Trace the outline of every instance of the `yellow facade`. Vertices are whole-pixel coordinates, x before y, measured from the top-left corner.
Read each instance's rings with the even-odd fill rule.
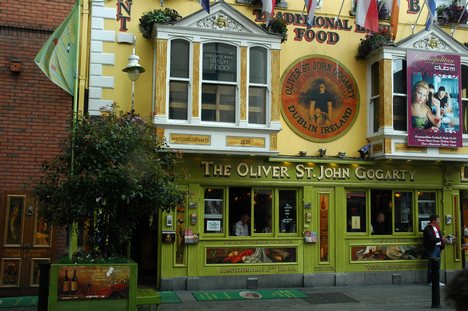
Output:
[[[203,10],[198,1],[162,0],[163,8],[156,2],[101,0],[89,2],[89,18],[83,29],[87,39],[80,77],[85,75],[89,98],[81,97],[80,109],[99,116],[102,107],[117,104],[119,109],[130,110],[132,104],[131,81],[122,70],[127,64],[134,42],[140,63],[146,70],[134,84],[134,105],[136,112],[154,121],[159,135],[165,136],[170,146],[185,153],[181,171],[190,171],[190,177],[180,183],[190,194],[185,208],[161,216],[159,236],[176,234],[176,244],[162,244],[159,249],[158,276],[163,288],[200,288],[214,278],[233,278],[235,286],[240,286],[247,276],[260,278],[277,274],[289,275],[294,281],[289,285],[332,284],[352,284],[355,277],[365,283],[365,273],[381,272],[382,277],[374,282],[392,282],[392,274],[409,273],[411,281],[421,281],[426,262],[418,258],[409,263],[398,257],[389,265],[378,261],[363,264],[354,254],[381,246],[390,253],[402,245],[412,250],[421,243],[422,232],[415,225],[423,226],[417,208],[424,201],[417,198],[422,193],[430,193],[434,211],[440,214],[447,234],[463,237],[462,223],[468,224],[467,210],[468,184],[462,172],[468,157],[468,133],[461,136],[462,146],[451,148],[408,146],[407,132],[394,129],[395,119],[395,59],[406,59],[408,51],[426,50],[460,57],[462,71],[468,73],[468,26],[436,25],[429,31],[424,30],[427,12],[422,0],[401,2],[398,31],[393,43],[376,49],[364,60],[356,60],[357,47],[366,36],[366,31],[356,27],[352,1],[345,1],[340,13],[340,2],[326,1],[316,12],[316,26],[306,27],[303,3],[299,1],[279,2],[275,10],[276,17],[285,19],[288,31],[287,41],[281,42],[281,36],[263,31],[259,26],[265,22],[260,8],[245,0],[212,2],[210,15]],[[230,191],[249,188],[254,192],[265,187],[272,196],[273,232],[264,235],[258,231],[249,239],[234,237],[228,232],[233,222],[228,196]],[[397,212],[394,208],[390,213],[394,220],[394,229],[384,237],[374,237],[370,230],[372,200],[379,195],[392,195],[388,205],[397,204],[401,193],[410,194],[412,228],[402,229],[396,225]],[[216,83],[205,76],[208,55],[204,49],[209,45],[235,50],[238,62],[229,63],[237,78],[222,85],[234,94],[203,91]],[[307,106],[297,103],[310,87],[319,84],[324,77],[328,87],[344,99],[321,125]],[[276,256],[290,261],[271,264],[232,266],[217,262],[216,251],[248,245],[260,252],[277,251]],[[175,9],[183,18],[172,25],[155,24],[151,39],[144,39],[139,29],[139,19],[145,12],[165,8]],[[171,74],[171,53],[178,39],[188,43],[188,78]],[[295,228],[284,232],[280,220],[285,219],[280,201],[286,191],[295,192]],[[460,267],[464,257],[459,244],[448,245],[443,260],[447,278]],[[187,117],[170,117],[180,103],[172,99],[171,86],[174,81],[187,87]],[[250,70],[258,64],[250,60],[256,48],[266,56],[265,65],[268,79],[264,82],[252,83]],[[251,122],[258,111],[253,108],[254,96],[250,93],[254,88],[266,89],[265,121]],[[347,218],[350,195],[367,197],[365,218]],[[204,210],[207,203],[223,202],[222,221],[209,218]],[[467,75],[460,76],[461,99],[466,102],[468,85]],[[209,115],[208,95],[216,96],[216,115]],[[224,199],[208,198],[211,189],[222,191]],[[307,243],[306,232],[317,234],[319,242]],[[360,156],[359,150],[370,143],[370,155]],[[192,246],[186,228],[197,234]],[[390,29],[390,21],[381,20],[381,29]],[[226,117],[234,110],[234,117],[226,122],[218,122]],[[180,221],[178,227],[167,220],[168,216]],[[421,42],[437,42],[425,50]],[[373,84],[376,72],[379,78],[374,95]],[[326,154],[319,156],[319,148],[326,149]],[[378,106],[370,106],[378,96]],[[447,215],[455,222],[444,221]],[[427,166],[435,168],[428,173]]]

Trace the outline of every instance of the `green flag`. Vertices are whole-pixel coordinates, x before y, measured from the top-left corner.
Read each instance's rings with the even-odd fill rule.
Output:
[[[77,73],[77,54],[80,0],[78,0],[69,15],[61,25],[57,28],[38,53],[34,60],[37,65],[46,75],[50,80],[69,93],[73,96],[75,92],[74,84]]]

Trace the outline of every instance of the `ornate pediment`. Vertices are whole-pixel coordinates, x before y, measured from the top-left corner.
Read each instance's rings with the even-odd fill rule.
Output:
[[[413,48],[434,51],[447,52],[451,52],[452,50],[447,43],[443,41],[438,37],[433,34],[430,34],[430,35],[417,41],[413,43]]]
[[[244,31],[244,27],[239,23],[223,12],[218,12],[200,20],[197,22],[197,26],[200,28],[216,30],[226,30],[231,31],[240,32]]]

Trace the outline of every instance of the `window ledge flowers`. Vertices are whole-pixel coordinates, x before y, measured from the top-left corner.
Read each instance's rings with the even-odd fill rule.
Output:
[[[145,12],[139,20],[139,28],[144,38],[149,39],[151,38],[152,34],[153,25],[156,23],[161,24],[170,24],[175,22],[179,20],[181,16],[176,10],[168,8],[163,9],[158,9],[151,11]]]
[[[359,42],[357,53],[355,58],[359,60],[364,60],[370,54],[375,50],[385,45],[388,45],[392,43],[391,35],[388,30],[382,30],[377,33],[367,33],[365,38],[361,39],[360,44]]]

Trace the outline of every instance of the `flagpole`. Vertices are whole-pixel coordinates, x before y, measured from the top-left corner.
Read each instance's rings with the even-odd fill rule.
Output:
[[[78,113],[78,87],[79,65],[80,40],[79,35],[80,35],[81,19],[81,1],[77,0],[78,10],[77,15],[78,15],[76,39],[76,59],[75,68],[73,100],[73,105],[72,128],[72,137],[71,160],[71,174],[73,177],[74,171],[74,160],[75,156],[74,152],[75,146],[74,147],[75,141],[75,129]]]
[[[454,36],[454,33],[461,20],[461,19],[465,13],[467,9],[468,5],[468,2],[467,2],[459,17],[457,22],[454,27],[451,33],[452,37]]]
[[[334,21],[334,23],[336,23],[341,14],[343,6],[345,0],[342,0],[342,2],[340,8],[340,9],[337,16]]]
[[[417,23],[423,8],[425,7],[426,2],[424,1],[422,6],[420,10],[416,20],[414,24],[413,24],[411,29],[412,33],[413,34],[414,34],[414,30],[416,23]]]

